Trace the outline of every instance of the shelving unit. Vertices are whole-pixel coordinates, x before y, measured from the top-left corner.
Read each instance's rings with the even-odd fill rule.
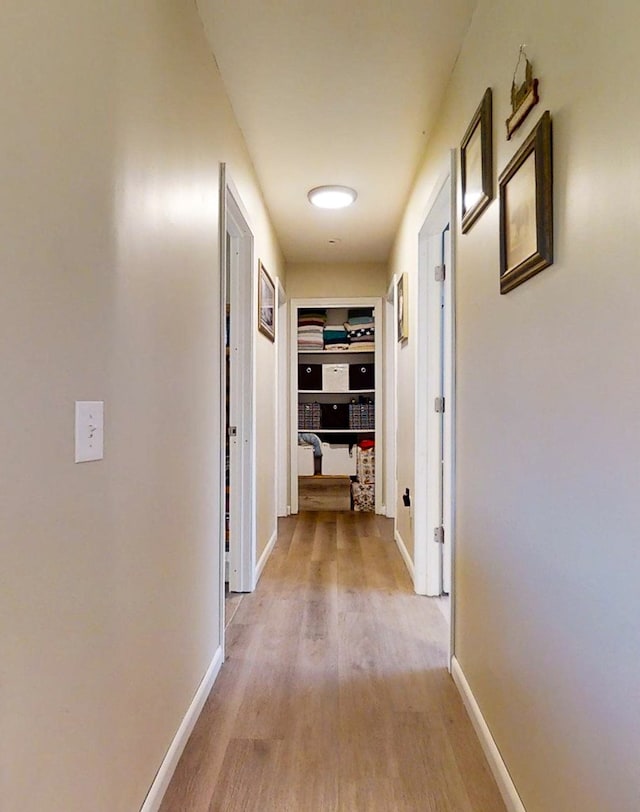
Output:
[[[291,510],[295,513],[298,509],[298,432],[310,432],[319,436],[321,442],[328,442],[334,438],[343,443],[355,443],[364,439],[375,439],[375,479],[379,484],[375,489],[375,512],[382,512],[382,446],[381,437],[382,421],[381,372],[379,360],[382,356],[382,303],[380,299],[367,298],[346,300],[330,299],[315,299],[295,300],[291,301],[291,413],[292,417],[291,440]],[[369,310],[375,324],[374,350],[298,349],[298,320],[300,311],[318,308],[328,312],[327,324],[340,324],[348,321],[348,310]],[[373,381],[371,387],[350,389],[343,386],[326,386],[318,383],[318,365],[359,365],[373,368]],[[319,422],[299,424],[299,406],[305,404],[318,404],[321,414],[325,414],[330,405],[334,405],[343,419],[342,425],[328,427],[322,417]],[[299,365],[316,366],[314,388],[302,388],[298,375]],[[372,409],[353,409],[349,412],[349,406],[372,406]],[[373,411],[371,423],[367,421]]]

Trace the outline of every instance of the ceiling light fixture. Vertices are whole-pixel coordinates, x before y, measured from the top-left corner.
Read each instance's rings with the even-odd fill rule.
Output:
[[[316,207],[328,209],[338,209],[347,207],[354,203],[357,198],[357,194],[355,190],[349,187],[336,185],[326,185],[313,188],[308,193],[308,199]]]

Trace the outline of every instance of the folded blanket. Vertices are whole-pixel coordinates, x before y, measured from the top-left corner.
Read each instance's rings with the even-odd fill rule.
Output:
[[[349,321],[344,323],[344,328],[347,332],[354,331],[360,329],[374,329],[375,325],[373,321],[369,320],[361,323]]]
[[[333,343],[331,344],[327,344],[324,349],[328,352],[344,351],[348,351],[350,349],[350,345],[347,343]]]
[[[373,352],[375,349],[375,342],[366,342],[357,342],[349,344],[349,352]]]

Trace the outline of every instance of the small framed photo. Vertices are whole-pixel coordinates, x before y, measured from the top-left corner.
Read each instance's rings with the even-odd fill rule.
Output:
[[[499,177],[500,218],[500,293],[506,293],[553,263],[553,194],[552,171],[552,131],[550,114],[547,110]]]
[[[275,341],[275,284],[260,260],[259,265],[258,296],[258,327],[261,332],[269,338],[272,342]]]
[[[507,140],[510,140],[515,131],[519,128],[533,108],[539,102],[538,87],[539,83],[538,79],[533,77],[533,68],[524,51],[524,46],[521,46],[511,88],[511,95],[512,115],[506,120]],[[521,74],[524,69],[524,75]]]
[[[408,340],[408,285],[407,274],[403,273],[398,279],[396,285],[397,324],[397,340],[401,342]]]
[[[487,88],[480,104],[474,114],[461,143],[460,151],[461,169],[462,207],[461,230],[466,233],[494,197],[493,166],[492,113],[492,89]]]

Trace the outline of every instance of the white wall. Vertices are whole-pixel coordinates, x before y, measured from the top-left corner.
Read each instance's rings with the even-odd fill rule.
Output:
[[[256,251],[275,276],[281,272],[281,260],[249,161],[193,4],[185,0],[91,3],[76,0],[24,3],[9,0],[3,6],[0,48],[3,123],[0,132],[0,266],[3,270],[0,303],[0,574],[0,718],[0,802],[3,812],[129,812],[139,809],[156,771],[219,644],[218,522],[219,518],[218,223],[218,163],[225,160],[248,211],[256,237]],[[105,460],[80,466],[73,463],[73,405],[76,398],[105,400]],[[260,402],[273,402],[274,347],[258,342]],[[273,526],[273,504],[260,497],[259,537]],[[273,453],[268,438],[258,464],[269,464],[258,481],[273,482]]]
[[[499,294],[498,204],[496,200],[466,236],[457,232],[457,344],[458,390],[456,654],[529,812],[630,812],[638,807],[640,733],[640,559],[639,547],[640,370],[634,349],[640,345],[638,252],[635,238],[640,212],[637,136],[640,117],[629,86],[640,71],[636,3],[576,2],[481,0],[455,70],[438,126],[417,179],[394,250],[392,270],[417,273],[417,235],[450,146],[457,146],[487,85],[493,87],[496,177],[545,109],[551,110],[554,130],[556,264],[504,297]],[[512,141],[506,142],[504,122],[509,113],[509,89],[519,47],[524,41],[539,77],[542,100]],[[410,392],[413,369],[400,365],[399,390]],[[399,417],[400,426],[411,426],[410,399]],[[406,431],[398,460],[415,439]]]
[[[364,297],[381,297],[386,295],[388,284],[388,266],[383,263],[287,263],[287,293],[290,298],[336,297],[341,298]]]

